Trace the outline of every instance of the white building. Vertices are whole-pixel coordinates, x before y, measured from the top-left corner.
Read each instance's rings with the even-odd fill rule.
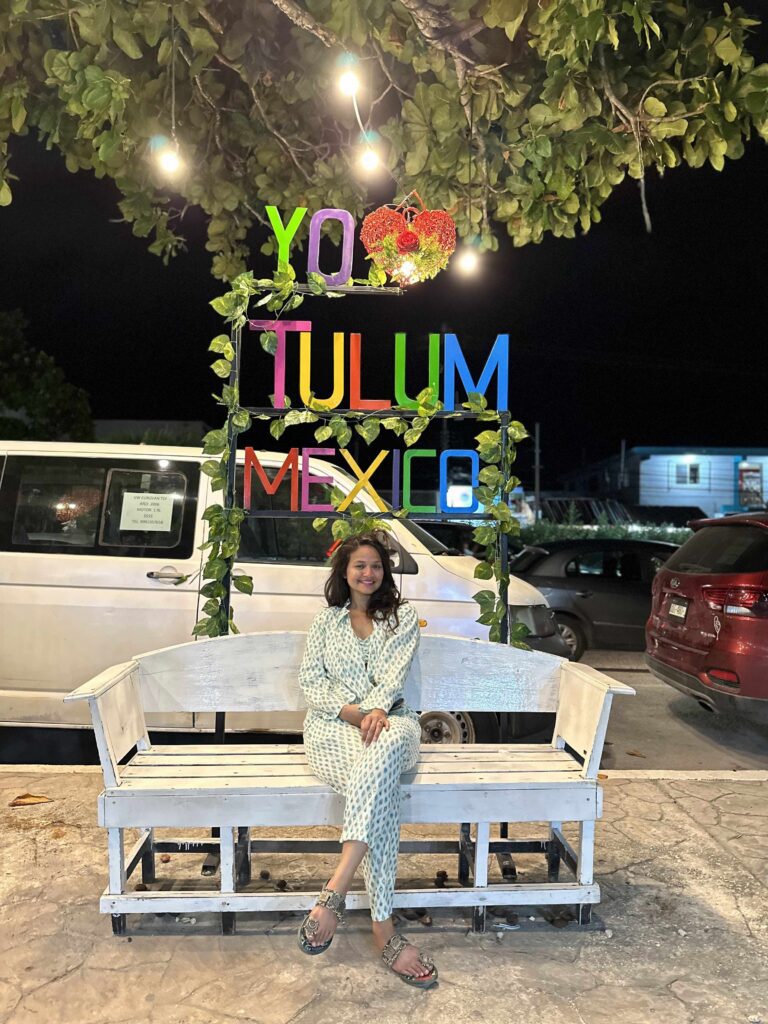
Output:
[[[578,496],[618,498],[633,506],[700,508],[706,516],[715,516],[765,506],[765,481],[768,470],[768,448],[653,447],[632,447],[625,454],[624,461],[617,455],[564,475],[563,479],[567,492]]]

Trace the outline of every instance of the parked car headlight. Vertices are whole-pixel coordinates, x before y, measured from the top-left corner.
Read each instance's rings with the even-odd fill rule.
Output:
[[[510,624],[520,622],[527,626],[532,636],[541,637],[547,637],[553,635],[556,631],[556,625],[552,609],[545,605],[527,605],[523,606],[509,606],[509,618]]]

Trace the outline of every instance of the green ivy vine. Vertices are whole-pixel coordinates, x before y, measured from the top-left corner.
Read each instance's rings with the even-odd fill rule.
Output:
[[[203,452],[211,457],[201,467],[210,480],[212,490],[225,492],[231,468],[229,464],[231,440],[252,427],[252,413],[240,406],[234,337],[238,343],[254,295],[262,293],[255,306],[265,307],[275,320],[301,305],[306,294],[330,298],[341,297],[344,293],[328,290],[322,275],[309,273],[306,286],[298,285],[292,265],[280,262],[272,278],[256,279],[250,271],[239,275],[232,281],[230,290],[210,303],[228,326],[231,334],[218,334],[208,347],[215,357],[210,369],[223,382],[221,393],[213,396],[227,411],[224,425],[205,434]],[[478,623],[489,627],[489,640],[500,641],[505,608],[498,591],[509,584],[509,574],[504,572],[501,555],[501,537],[518,534],[520,528],[507,499],[520,480],[512,475],[517,444],[529,435],[519,421],[503,422],[500,412],[488,408],[485,396],[471,392],[462,406],[479,420],[494,424],[477,435],[475,443],[482,466],[475,495],[489,519],[474,529],[473,539],[484,548],[483,559],[478,562],[474,576],[480,580],[496,580],[497,590],[485,589],[473,596],[479,605]],[[258,415],[259,419],[269,420],[271,436],[278,441],[288,427],[300,424],[317,424],[314,435],[319,444],[333,438],[340,448],[346,447],[355,432],[369,445],[378,439],[382,430],[390,431],[408,447],[414,445],[444,407],[431,387],[418,393],[416,411],[397,406],[381,411],[348,411],[342,414],[311,397],[307,407],[292,408],[286,396],[284,412],[276,416]],[[241,593],[252,594],[253,577],[233,572],[246,510],[223,502],[211,504],[202,515],[208,524],[208,536],[202,548],[209,553],[203,567],[200,594],[205,599],[201,617],[193,629],[193,635],[210,637],[239,632],[227,607],[228,582]],[[332,537],[339,541],[376,530],[391,531],[390,519],[369,513],[361,501],[352,501],[346,511],[332,521]],[[523,647],[528,630],[523,623],[509,623],[509,643]],[[264,331],[258,336],[263,349],[274,356],[276,349],[276,332]],[[374,267],[367,280],[353,283],[377,286],[383,284]],[[337,509],[346,496],[336,487],[331,492],[331,504]],[[329,517],[317,517],[312,524],[319,531],[327,527]],[[402,507],[391,512],[398,519],[408,515]]]

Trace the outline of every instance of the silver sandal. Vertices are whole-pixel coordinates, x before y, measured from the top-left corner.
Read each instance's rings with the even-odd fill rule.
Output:
[[[419,959],[422,965],[430,970],[430,974],[424,977],[419,977],[402,973],[394,969],[394,964],[400,954],[407,946],[411,945],[402,934],[395,932],[382,949],[381,956],[386,966],[404,982],[411,986],[423,989],[427,989],[433,986],[438,980],[438,971],[433,961],[428,955],[420,954]]]
[[[332,943],[333,936],[327,942],[320,945],[313,945],[309,941],[319,928],[319,922],[308,914],[300,926],[298,933],[298,944],[303,953],[310,955],[315,955],[325,952]],[[335,915],[339,923],[343,923],[343,914],[346,908],[344,896],[337,891],[324,887],[314,905],[325,907]]]

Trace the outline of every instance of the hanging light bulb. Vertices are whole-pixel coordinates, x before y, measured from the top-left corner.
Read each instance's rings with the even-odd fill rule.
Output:
[[[379,157],[375,150],[370,147],[366,147],[359,156],[358,161],[358,165],[361,170],[366,173],[371,173],[377,170],[381,164]]]
[[[164,175],[171,178],[176,177],[184,170],[185,166],[184,162],[179,153],[178,146],[170,143],[159,149],[155,155],[155,160],[158,167]]]
[[[466,246],[458,253],[457,264],[457,268],[463,275],[468,276],[474,275],[477,271],[479,266],[479,257],[476,249],[471,246]]]
[[[357,75],[352,70],[346,70],[340,76],[338,80],[338,87],[343,95],[354,97],[358,92],[360,85]]]

